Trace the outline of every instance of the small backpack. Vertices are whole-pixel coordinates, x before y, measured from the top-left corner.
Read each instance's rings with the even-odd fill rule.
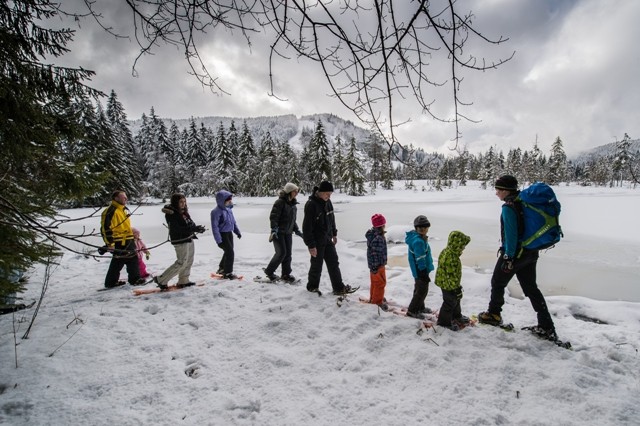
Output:
[[[562,230],[559,224],[559,217],[561,209],[561,205],[557,199],[553,190],[549,185],[541,182],[536,182],[527,188],[521,191],[515,201],[521,206],[520,213],[521,221],[522,225],[521,229],[520,244],[521,249],[538,250],[549,248],[558,243],[563,236]]]

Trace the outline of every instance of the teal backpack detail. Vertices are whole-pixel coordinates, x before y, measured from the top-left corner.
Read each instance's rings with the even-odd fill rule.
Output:
[[[561,209],[561,205],[557,199],[553,190],[549,185],[541,182],[536,182],[520,192],[515,201],[521,206],[520,213],[522,220],[522,230],[520,238],[520,249],[540,250],[552,247],[564,236],[559,223],[559,217]]]

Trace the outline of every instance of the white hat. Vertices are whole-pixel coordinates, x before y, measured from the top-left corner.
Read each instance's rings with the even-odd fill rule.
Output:
[[[284,187],[284,192],[288,194],[294,191],[299,191],[299,187],[294,184],[289,182]]]

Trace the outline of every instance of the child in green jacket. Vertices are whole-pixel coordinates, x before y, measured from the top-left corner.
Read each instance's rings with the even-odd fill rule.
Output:
[[[439,255],[437,271],[435,277],[435,284],[442,289],[443,301],[440,311],[437,324],[450,329],[456,331],[469,323],[469,319],[461,314],[460,300],[462,299],[463,291],[461,284],[462,267],[460,257],[464,249],[470,241],[470,237],[459,231],[452,231],[448,238],[448,244]]]

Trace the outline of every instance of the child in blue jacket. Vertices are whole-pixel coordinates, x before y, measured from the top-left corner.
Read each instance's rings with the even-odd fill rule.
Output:
[[[427,240],[428,240],[427,234],[430,227],[430,223],[425,215],[420,215],[414,219],[414,230],[407,232],[405,242],[408,246],[408,259],[412,274],[415,280],[413,296],[407,310],[407,316],[421,319],[425,319],[424,314],[433,312],[425,306],[425,300],[428,293],[429,281],[430,283],[429,273],[434,270],[434,266],[430,247]]]
[[[240,240],[241,234],[234,217],[232,210],[233,206],[232,195],[229,191],[221,190],[216,195],[216,202],[217,206],[211,211],[211,227],[216,244],[224,251],[224,253],[219,265],[218,273],[224,276],[224,278],[232,280],[239,278],[233,273],[234,257],[233,233],[235,233]]]

